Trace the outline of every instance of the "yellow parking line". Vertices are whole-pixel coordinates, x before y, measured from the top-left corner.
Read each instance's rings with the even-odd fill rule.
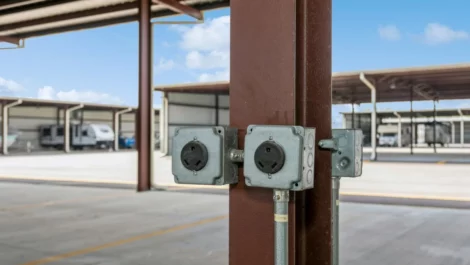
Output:
[[[349,192],[340,192],[340,195],[351,196],[355,196],[376,197],[392,198],[413,199],[433,200],[454,201],[459,201],[470,202],[470,198],[468,197],[457,197],[435,196],[427,196],[419,195],[397,194],[393,194],[375,193],[371,193]]]
[[[445,160],[441,160],[443,161],[438,161],[437,164],[444,164],[448,161]]]
[[[143,240],[162,235],[182,230],[191,228],[209,223],[214,222],[228,218],[228,215],[223,215],[187,224],[177,226],[170,228],[160,230],[147,234],[140,235],[116,241],[100,245],[82,249],[66,253],[48,257],[41,259],[21,264],[22,265],[39,265],[46,264],[77,256],[84,255],[100,251],[106,249],[119,246],[141,240]]]

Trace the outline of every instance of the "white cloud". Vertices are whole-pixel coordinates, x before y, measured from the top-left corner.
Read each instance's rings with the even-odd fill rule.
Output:
[[[52,87],[48,86],[44,86],[43,88],[39,88],[38,91],[37,97],[40,99],[50,100],[54,99],[54,89]]]
[[[378,32],[380,37],[385,40],[393,41],[397,41],[401,39],[401,34],[399,29],[394,25],[387,25],[385,26],[379,26]]]
[[[40,99],[56,100],[65,101],[70,101],[90,103],[115,104],[123,104],[123,101],[118,97],[110,95],[110,94],[92,91],[78,91],[74,89],[66,91],[60,91],[56,92],[53,88],[49,86],[44,87],[39,89],[37,96]]]
[[[447,26],[437,23],[429,23],[426,27],[424,31],[423,37],[425,42],[429,44],[437,44],[448,43],[453,41],[469,39],[470,36],[468,32],[461,30],[454,30]]]
[[[199,51],[192,51],[187,54],[186,59],[186,66],[191,69],[204,69],[223,68],[227,68],[229,64],[229,52],[215,50],[207,53],[202,53]]]
[[[173,69],[176,65],[176,63],[172,60],[170,59],[160,58],[158,65],[156,67],[156,71],[160,72],[163,71],[167,71]]]
[[[199,76],[199,82],[205,82],[224,81],[228,81],[229,79],[229,70],[227,69],[228,70],[218,71],[217,71],[213,73],[204,73]]]
[[[12,80],[5,79],[1,77],[0,78],[0,91],[14,92],[18,92],[23,90],[23,87],[18,83]]]
[[[223,16],[208,21],[208,23],[196,25],[191,27],[185,26],[174,26],[173,28],[182,33],[181,38],[180,47],[187,52],[186,57],[186,68],[204,70],[215,69],[215,73],[201,75],[199,79],[212,79],[221,75],[220,72],[226,72],[229,66],[230,50],[230,16]]]
[[[203,24],[199,24],[191,27],[180,27],[179,31],[183,33],[182,37],[182,41],[180,44],[183,49],[188,50],[210,51],[217,50],[229,50],[230,44],[230,16],[222,16],[209,21]]]

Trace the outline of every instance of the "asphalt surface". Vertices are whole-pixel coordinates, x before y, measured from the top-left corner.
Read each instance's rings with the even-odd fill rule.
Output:
[[[0,264],[11,265],[98,265],[151,265],[160,264],[183,265],[228,265],[228,196],[211,194],[160,191],[141,193],[123,189],[37,185],[18,183],[0,183],[0,255]],[[470,233],[467,228],[470,221],[470,211],[466,210],[348,203],[342,203],[340,207],[340,265],[412,264],[441,265],[470,265]]]

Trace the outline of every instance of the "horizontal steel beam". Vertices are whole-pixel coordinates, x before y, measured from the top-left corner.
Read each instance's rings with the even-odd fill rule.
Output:
[[[20,38],[4,36],[0,36],[0,42],[5,42],[17,45],[20,45],[21,41],[21,39]]]
[[[190,16],[199,20],[203,20],[204,17],[202,12],[196,9],[186,5],[182,4],[179,2],[175,0],[152,0],[153,3],[166,5],[167,7],[175,12],[185,14]]]

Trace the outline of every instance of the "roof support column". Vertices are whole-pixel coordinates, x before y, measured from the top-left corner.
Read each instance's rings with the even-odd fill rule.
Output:
[[[8,104],[4,104],[2,108],[2,154],[4,155],[8,155],[8,135],[9,115],[9,109],[15,106],[22,104],[22,100],[21,99],[14,102]]]
[[[360,73],[359,79],[371,90],[371,101],[372,105],[371,120],[371,142],[372,152],[371,157],[370,159],[374,161],[377,160],[377,123],[376,125],[377,119],[376,97],[376,89],[374,85],[367,79],[364,73]]]
[[[398,119],[398,128],[397,137],[398,135],[397,140],[397,145],[398,147],[402,147],[402,124],[401,115],[396,112],[394,112],[394,114]]]
[[[460,110],[462,109],[458,109],[458,113],[460,114],[460,139],[462,149],[464,146],[464,141],[465,143],[464,138],[465,134],[464,133],[464,116],[462,111]]]
[[[316,128],[316,139],[330,139],[331,133],[331,0],[307,0],[285,1],[259,0],[255,1],[231,0],[231,36],[230,125],[239,129],[239,147],[243,148],[247,125],[253,124],[276,125],[300,125]],[[315,154],[315,189],[304,192],[291,193],[288,211],[288,260],[290,265],[331,265],[332,260],[331,213],[331,153],[317,150]],[[273,190],[267,189],[246,187],[242,167],[239,173],[239,183],[230,186],[229,205],[229,265],[268,265],[274,264]]]
[[[113,122],[114,130],[114,151],[118,151],[119,149],[119,142],[120,128],[119,128],[122,113],[123,114],[132,111],[131,107],[127,109],[114,112]]]
[[[410,154],[413,155],[414,134],[415,129],[414,131],[413,116],[413,88],[414,87],[410,86]]]
[[[85,106],[82,104],[69,108],[66,108],[64,114],[64,152],[68,153],[69,151],[70,153],[70,117],[72,112],[79,109],[81,109]]]
[[[434,153],[437,153],[436,146],[436,100],[434,100],[433,103],[433,145]]]
[[[451,125],[451,131],[452,137],[451,135],[452,139],[452,144],[455,144],[455,124],[452,120]]]
[[[160,112],[160,151],[161,151],[163,155],[168,155],[169,146],[168,125],[168,93],[166,92],[162,92],[163,96],[162,101],[162,106]]]
[[[355,112],[354,103],[351,103],[352,111],[352,129],[355,129]]]
[[[151,189],[152,171],[152,156],[154,149],[152,145],[154,135],[152,131],[153,126],[152,124],[153,120],[152,115],[154,115],[153,106],[151,80],[151,62],[152,58],[151,45],[151,25],[150,21],[151,5],[151,0],[139,0],[139,82],[138,108],[137,112],[136,121],[137,125],[136,132],[138,156],[138,178],[137,191],[147,191]]]

